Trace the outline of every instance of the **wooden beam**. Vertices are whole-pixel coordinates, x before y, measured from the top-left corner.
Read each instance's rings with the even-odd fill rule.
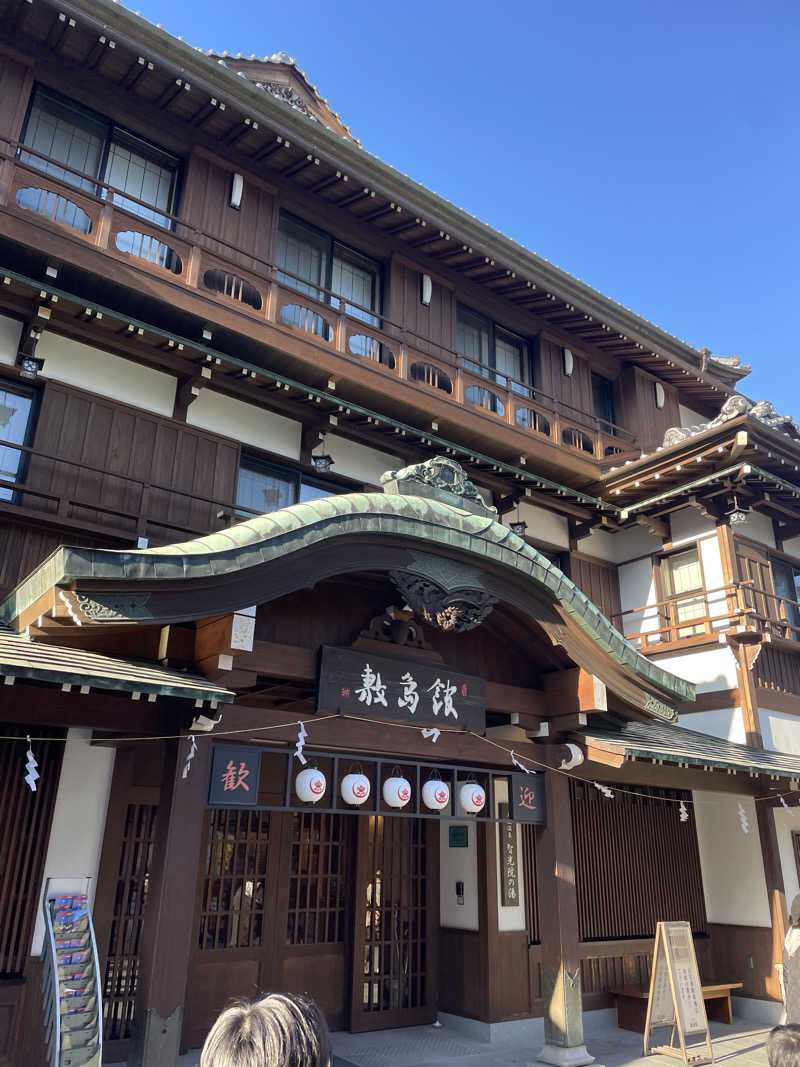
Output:
[[[547,698],[546,705],[552,717],[552,711],[557,708],[557,717],[580,713],[589,714],[608,711],[608,695],[605,683],[595,675],[580,667],[565,670],[542,675],[541,679]]]
[[[252,652],[253,648],[255,628],[255,607],[248,612],[236,612],[197,624],[195,637],[194,658],[199,663],[212,657],[233,657],[239,654]]]

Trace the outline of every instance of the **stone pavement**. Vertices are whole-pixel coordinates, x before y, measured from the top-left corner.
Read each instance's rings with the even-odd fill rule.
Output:
[[[462,1031],[446,1026],[439,1029],[427,1026],[363,1034],[337,1033],[333,1035],[334,1067],[463,1067],[528,1067],[533,1064],[540,1044],[515,1040],[487,1042],[477,1040]],[[642,1036],[618,1029],[608,1018],[609,1013],[598,1013],[599,1019],[586,1018],[586,1043],[590,1052],[603,1067],[675,1067],[681,1062],[664,1056],[642,1057]],[[726,1067],[768,1067],[764,1045],[769,1028],[740,1019],[730,1026],[716,1023],[711,1024],[715,1062]],[[198,1067],[200,1050],[179,1057],[177,1067]]]

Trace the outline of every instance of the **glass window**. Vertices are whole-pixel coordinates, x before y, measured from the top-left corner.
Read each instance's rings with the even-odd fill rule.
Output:
[[[10,387],[0,384],[0,479],[4,482],[15,482],[20,479],[24,466],[24,453],[14,446],[22,446],[26,444],[31,427],[34,404],[34,393]],[[6,486],[0,486],[0,500],[13,500],[14,490]]]
[[[241,459],[237,487],[236,506],[241,517],[251,517],[252,513],[263,514],[299,503],[307,502],[337,493],[347,491],[338,485],[313,478],[306,478],[300,472],[273,466],[257,457],[244,454]]]
[[[277,241],[276,264],[279,269],[278,280],[284,284],[319,301],[324,301],[325,295],[322,289],[326,287],[328,268],[328,239],[309,228],[282,215],[280,219]]]
[[[789,625],[787,637],[794,640],[800,640],[800,609],[797,604],[800,599],[800,569],[785,560],[772,559],[772,566],[774,585],[776,594],[780,599],[778,606],[780,617],[785,619]]]
[[[121,192],[113,192],[114,203],[139,216],[168,229],[172,222],[165,216],[174,210],[178,160],[143,140],[114,126],[108,121],[73,102],[37,87],[23,133],[23,144],[34,151],[20,150],[20,159],[31,166],[91,194],[99,194],[97,183],[103,181]],[[55,198],[43,191],[32,190],[23,192],[19,205],[50,216],[57,208]],[[72,208],[74,218],[66,216],[61,204],[58,219],[87,233],[89,220],[79,208]],[[48,157],[44,160],[36,152]]]
[[[692,547],[664,558],[665,585],[670,601],[670,625],[704,617],[707,611],[706,607],[702,571],[697,546]],[[679,626],[675,632],[679,639],[705,633],[704,625]]]
[[[593,414],[605,424],[602,428],[607,432],[613,432],[614,416],[613,389],[613,382],[599,375],[593,373],[591,377],[592,381]]]
[[[456,322],[456,348],[459,354],[465,358],[465,368],[505,387],[509,385],[513,391],[527,396],[530,391],[521,383],[528,382],[527,346],[519,337],[493,324],[490,320],[458,304]]]

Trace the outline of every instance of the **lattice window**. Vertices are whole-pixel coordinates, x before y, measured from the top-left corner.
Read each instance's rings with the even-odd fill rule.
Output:
[[[24,781],[25,753],[28,745],[25,740],[26,728],[3,724],[3,734],[19,737],[19,742],[7,742],[0,746],[0,978],[17,978],[21,976],[29,949],[49,834],[50,823],[58,783],[63,741],[35,742],[33,746],[40,774],[36,792],[32,792]]]
[[[127,806],[106,960],[103,995],[104,1027],[104,1040],[109,1041],[129,1038],[133,1021],[139,961],[139,949],[151,869],[157,806],[132,804]]]
[[[522,823],[522,840],[523,872],[525,891],[526,915],[529,943],[540,943],[540,931],[538,889],[536,871],[536,826],[530,823]]]
[[[345,937],[350,866],[349,821],[346,816],[303,812],[292,815],[292,836],[289,877],[289,892],[286,943],[296,945],[343,942]]]
[[[688,920],[694,933],[706,933],[707,926],[696,830],[693,816],[688,822],[680,822],[678,808],[680,799],[691,803],[690,792],[633,785],[616,791],[613,801],[605,798],[590,785],[572,782],[572,802],[579,931],[582,940],[654,937],[657,921]]]
[[[363,959],[362,1010],[367,1013],[386,1012],[424,1007],[427,1003],[427,931],[426,898],[427,884],[425,826],[424,821],[371,816],[368,843],[368,879],[365,889],[365,939]]]
[[[264,934],[264,914],[270,838],[270,813],[247,810],[210,809],[208,816],[208,834],[198,939],[199,949],[205,950],[261,946]]]

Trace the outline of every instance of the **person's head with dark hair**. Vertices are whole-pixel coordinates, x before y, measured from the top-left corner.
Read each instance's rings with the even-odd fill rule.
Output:
[[[770,1032],[766,1045],[769,1067],[800,1067],[800,1025],[793,1024],[774,1027]]]
[[[301,996],[285,994],[272,994],[260,1000],[237,1002],[221,1013],[208,1034],[201,1053],[200,1067],[329,1067],[331,1059],[329,1030],[323,1014],[313,1001]]]

